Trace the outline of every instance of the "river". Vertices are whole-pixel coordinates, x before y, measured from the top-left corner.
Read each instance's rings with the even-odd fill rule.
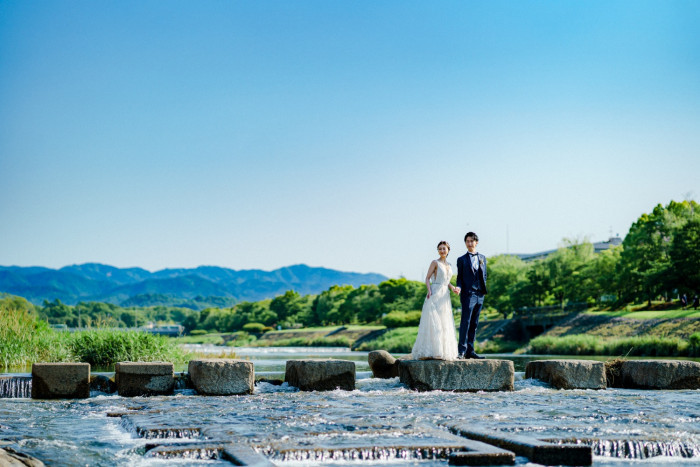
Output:
[[[588,444],[594,446],[594,465],[700,465],[700,391],[574,390],[555,390],[535,380],[523,380],[524,363],[531,357],[490,356],[514,360],[516,368],[515,391],[489,393],[411,392],[395,379],[386,380],[372,379],[367,362],[367,353],[330,348],[233,348],[238,357],[253,360],[258,377],[282,379],[285,360],[301,358],[333,358],[354,360],[357,366],[356,391],[300,392],[288,386],[259,383],[252,396],[204,397],[184,388],[169,397],[127,398],[94,392],[89,399],[72,401],[37,401],[27,398],[0,398],[0,445],[34,456],[49,465],[231,465],[221,457],[221,444],[251,446],[279,465],[448,465],[445,457],[457,439],[441,425],[450,422],[466,422],[473,427],[534,436],[540,439]],[[161,455],[166,458],[156,457],[155,445],[161,445]],[[525,458],[517,457],[518,465],[530,465]],[[211,348],[218,355],[223,348]]]

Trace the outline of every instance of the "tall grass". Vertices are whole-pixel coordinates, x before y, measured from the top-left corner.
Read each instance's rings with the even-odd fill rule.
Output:
[[[99,366],[109,366],[120,361],[164,361],[179,362],[184,361],[187,356],[174,342],[169,341],[166,337],[137,332],[100,329],[71,333],[54,331],[34,314],[33,306],[24,300],[11,297],[3,297],[0,301],[0,366],[4,372],[13,369],[24,369],[32,363],[41,362],[60,362],[71,361],[84,362]]]
[[[530,352],[536,354],[589,355],[599,355],[618,356],[622,355],[637,356],[700,356],[700,333],[695,333],[687,340],[675,337],[641,336],[607,339],[596,336],[578,334],[560,337],[540,336],[530,341]]]
[[[89,363],[94,366],[110,366],[117,362],[130,361],[168,361],[177,362],[184,361],[185,357],[184,352],[165,337],[136,331],[91,330],[72,333],[67,340],[67,346],[77,361]]]
[[[45,322],[38,320],[34,313],[32,305],[22,299],[15,299],[11,297],[3,297],[0,301],[0,364],[5,372],[11,368],[24,368],[28,363],[38,361],[62,361],[68,356],[62,343],[62,335],[51,330]]]

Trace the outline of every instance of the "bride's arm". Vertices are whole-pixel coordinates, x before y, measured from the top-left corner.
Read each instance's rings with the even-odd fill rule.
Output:
[[[425,279],[425,283],[427,287],[427,297],[425,298],[430,298],[431,294],[430,278],[435,274],[437,266],[437,264],[436,260],[433,260],[430,265],[429,268],[427,275]]]

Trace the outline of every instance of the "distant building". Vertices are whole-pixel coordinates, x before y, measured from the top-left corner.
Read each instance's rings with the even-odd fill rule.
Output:
[[[595,254],[608,249],[613,246],[617,246],[622,244],[622,239],[618,236],[610,237],[609,240],[600,242],[593,243],[594,250]],[[541,252],[529,254],[514,254],[525,262],[529,262],[545,258],[558,250],[554,249]]]

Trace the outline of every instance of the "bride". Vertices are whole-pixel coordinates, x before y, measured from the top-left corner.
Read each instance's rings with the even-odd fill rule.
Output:
[[[453,275],[451,265],[445,261],[451,246],[445,241],[440,241],[437,248],[440,258],[431,262],[425,281],[428,289],[426,298],[424,302],[416,340],[412,350],[412,359],[430,359],[453,360],[457,359],[458,352],[454,321],[450,296],[448,289],[455,293],[460,294],[460,288],[452,286],[450,282]]]

